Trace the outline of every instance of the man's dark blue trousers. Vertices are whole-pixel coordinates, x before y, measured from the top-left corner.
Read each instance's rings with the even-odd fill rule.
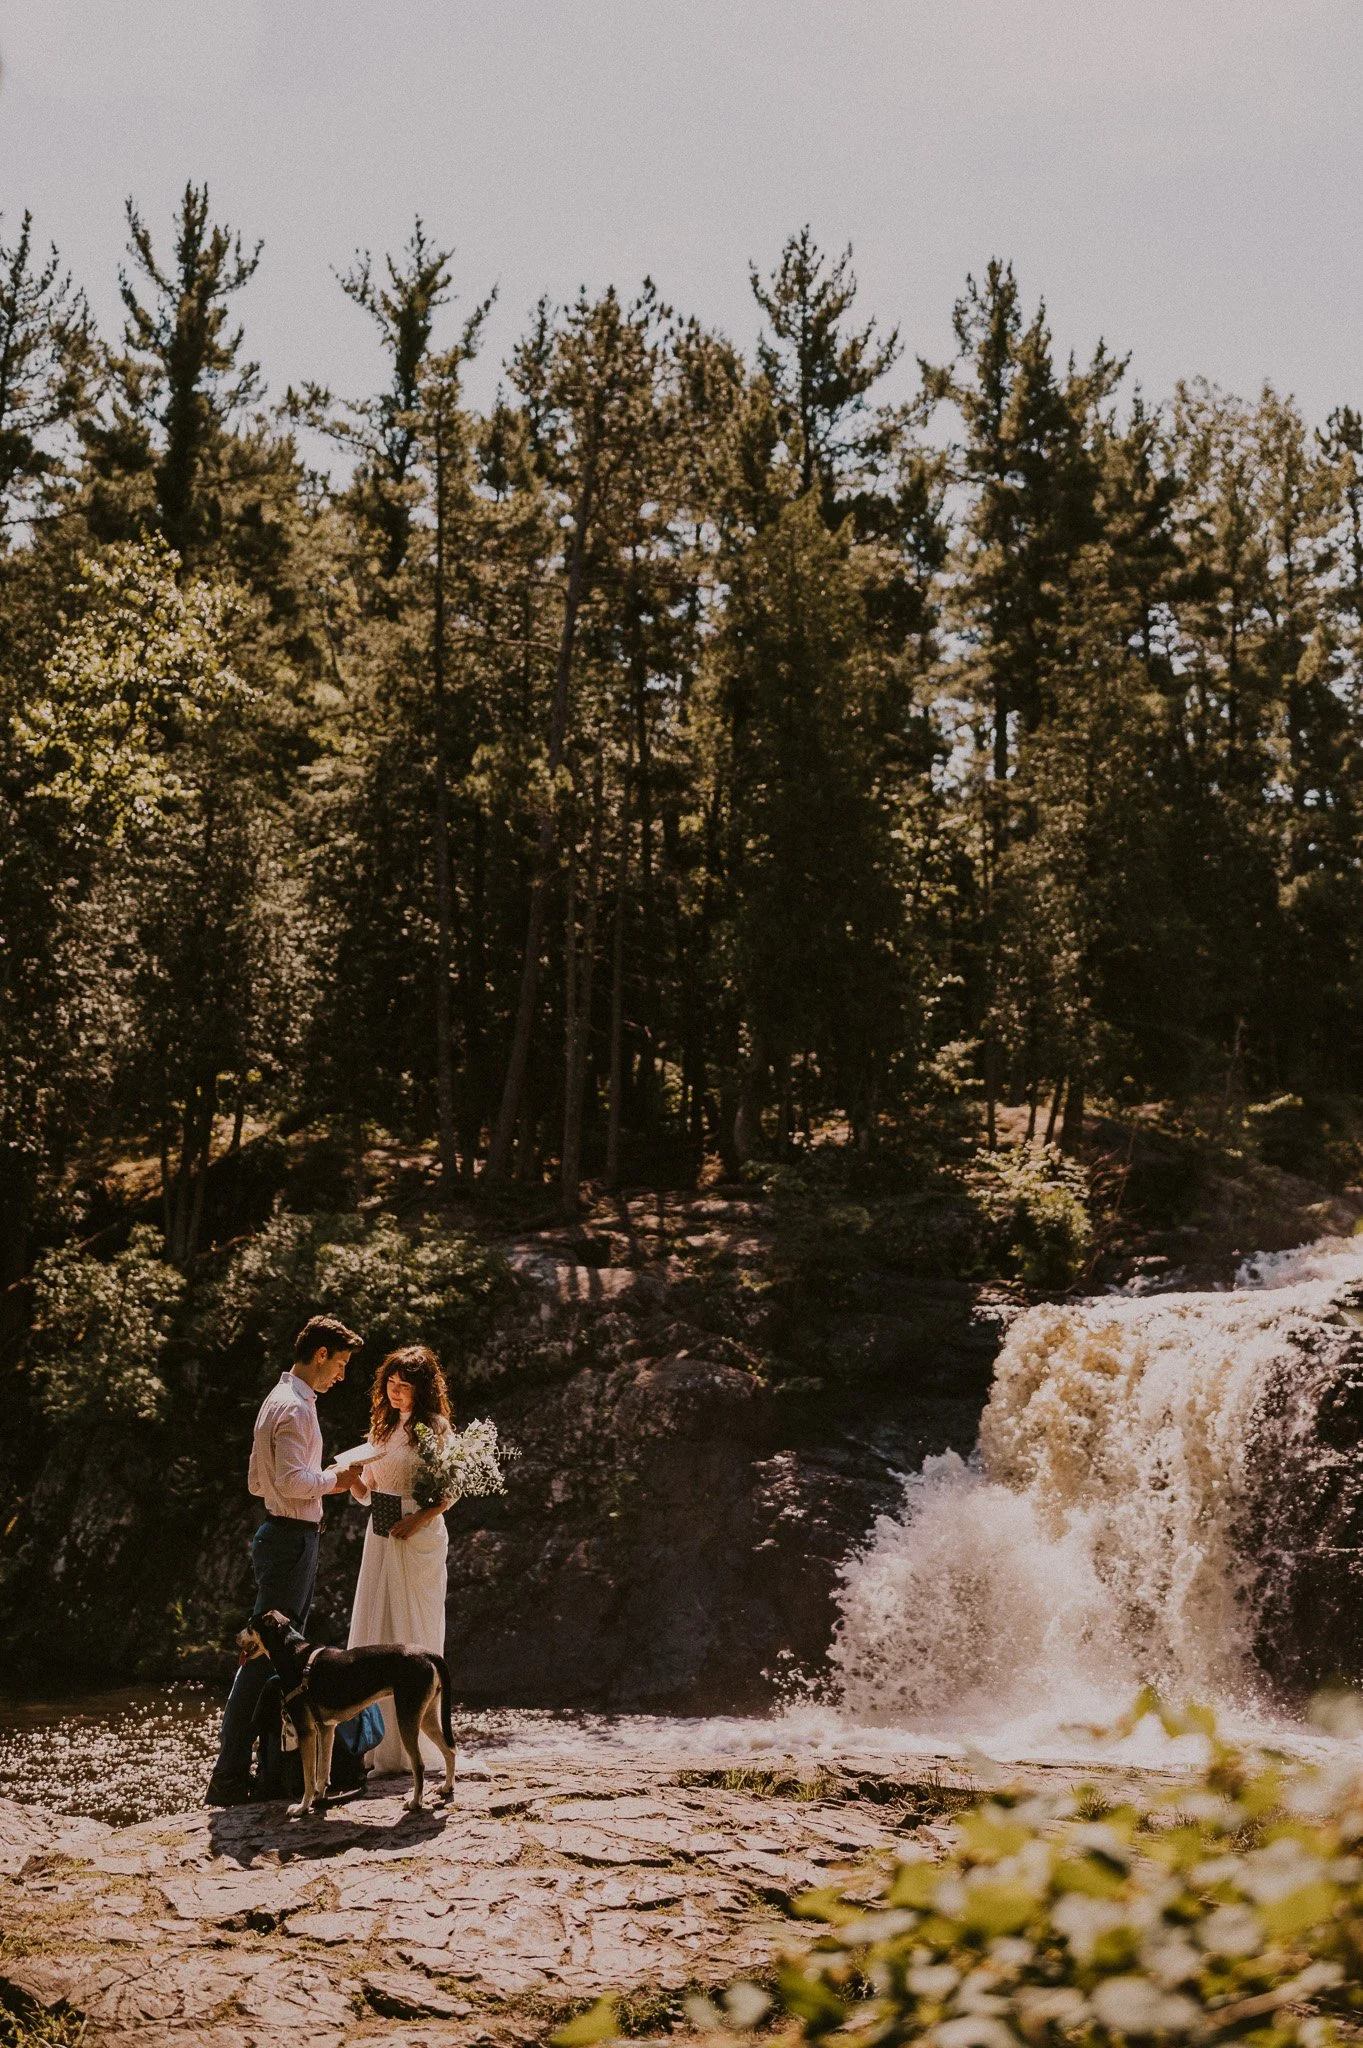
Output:
[[[250,1552],[257,1591],[252,1616],[272,1610],[283,1611],[301,1629],[305,1630],[313,1599],[318,1563],[320,1524],[267,1516],[255,1533]],[[218,1757],[213,1774],[214,1781],[243,1786],[250,1776],[254,1710],[273,1669],[267,1657],[255,1657],[239,1667],[225,1708]]]

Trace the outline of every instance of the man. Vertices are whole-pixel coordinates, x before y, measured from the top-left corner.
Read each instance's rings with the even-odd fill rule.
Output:
[[[293,1366],[267,1395],[256,1418],[248,1476],[249,1492],[263,1499],[265,1514],[250,1547],[256,1590],[253,1617],[275,1608],[288,1614],[300,1629],[305,1629],[315,1587],[323,1496],[353,1490],[359,1471],[322,1467],[322,1438],[316,1410],[317,1398],[344,1379],[350,1356],[363,1340],[334,1317],[312,1317],[295,1339]],[[239,1668],[225,1708],[218,1756],[205,1797],[206,1803],[224,1807],[248,1800],[254,1712],[272,1667],[266,1658],[254,1658]]]

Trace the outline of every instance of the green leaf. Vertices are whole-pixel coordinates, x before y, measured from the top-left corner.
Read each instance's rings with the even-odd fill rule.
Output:
[[[1028,1924],[1037,1912],[1039,1903],[1036,1894],[1024,1884],[1008,1883],[969,1886],[965,1907],[961,1915],[962,1924],[969,1931],[990,1938],[1015,1933]]]
[[[995,1862],[1020,1852],[1033,1833],[1025,1824],[1007,1817],[998,1807],[990,1806],[963,1816],[959,1823],[968,1852],[974,1860],[981,1862]]]
[[[589,2048],[589,2044],[618,2037],[620,2030],[615,2002],[608,1996],[603,1996],[594,2006],[550,2035],[551,2048]]]
[[[1125,1877],[1099,1856],[1086,1855],[1080,1858],[1065,1859],[1056,1866],[1053,1875],[1053,1882],[1058,1891],[1080,1893],[1097,1898],[1115,1898],[1122,1890]]]
[[[898,1864],[886,1895],[885,1903],[890,1907],[923,1909],[930,1905],[942,1874],[938,1866],[925,1860]]]
[[[777,1975],[782,2002],[786,2010],[802,2021],[810,2034],[817,2035],[841,2024],[847,2013],[846,2002],[835,1993],[822,1977],[804,1971],[792,1963],[785,1963]]]
[[[835,1887],[822,1887],[800,1894],[791,1902],[791,1912],[798,1917],[822,1921],[829,1924],[838,1925],[856,1917],[859,1909],[849,1906]]]
[[[1260,1916],[1270,1938],[1289,1940],[1299,1935],[1332,1915],[1341,1895],[1340,1887],[1324,1878],[1309,1883],[1259,1908]]]

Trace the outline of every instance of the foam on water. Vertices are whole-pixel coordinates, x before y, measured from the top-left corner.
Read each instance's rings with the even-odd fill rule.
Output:
[[[1317,1397],[1332,1363],[1321,1332],[1343,1289],[1363,1281],[1363,1241],[1328,1240],[1293,1252],[1263,1255],[1243,1265],[1233,1291],[1106,1298],[1031,1310],[1015,1322],[1000,1354],[976,1459],[935,1458],[907,1482],[901,1513],[880,1520],[867,1546],[845,1566],[833,1661],[843,1719],[935,1744],[979,1745],[1007,1759],[1099,1756],[1159,1762],[1164,1744],[1151,1725],[1116,1745],[1089,1732],[1117,1721],[1142,1681],[1152,1680],[1174,1699],[1211,1701],[1229,1732],[1314,1749],[1319,1742],[1272,1703],[1252,1654],[1265,1598],[1265,1502],[1277,1473],[1285,1489],[1311,1472]]]

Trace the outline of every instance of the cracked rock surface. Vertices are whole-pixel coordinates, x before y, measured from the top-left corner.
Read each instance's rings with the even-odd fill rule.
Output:
[[[414,2048],[538,2041],[566,2010],[607,1990],[644,2001],[762,1969],[779,1950],[802,1942],[787,1913],[791,1897],[816,1883],[868,1888],[889,1852],[936,1833],[903,1789],[821,1779],[785,1797],[691,1780],[702,1774],[610,1764],[576,1770],[526,1768],[459,1782],[451,1806],[404,1814],[405,1781],[391,1780],[313,1820],[291,1820],[281,1804],[194,1812],[117,1830],[0,1803],[0,1995],[13,2010],[81,2014],[89,2043],[138,2041],[142,2048],[328,2048],[344,2039]]]

